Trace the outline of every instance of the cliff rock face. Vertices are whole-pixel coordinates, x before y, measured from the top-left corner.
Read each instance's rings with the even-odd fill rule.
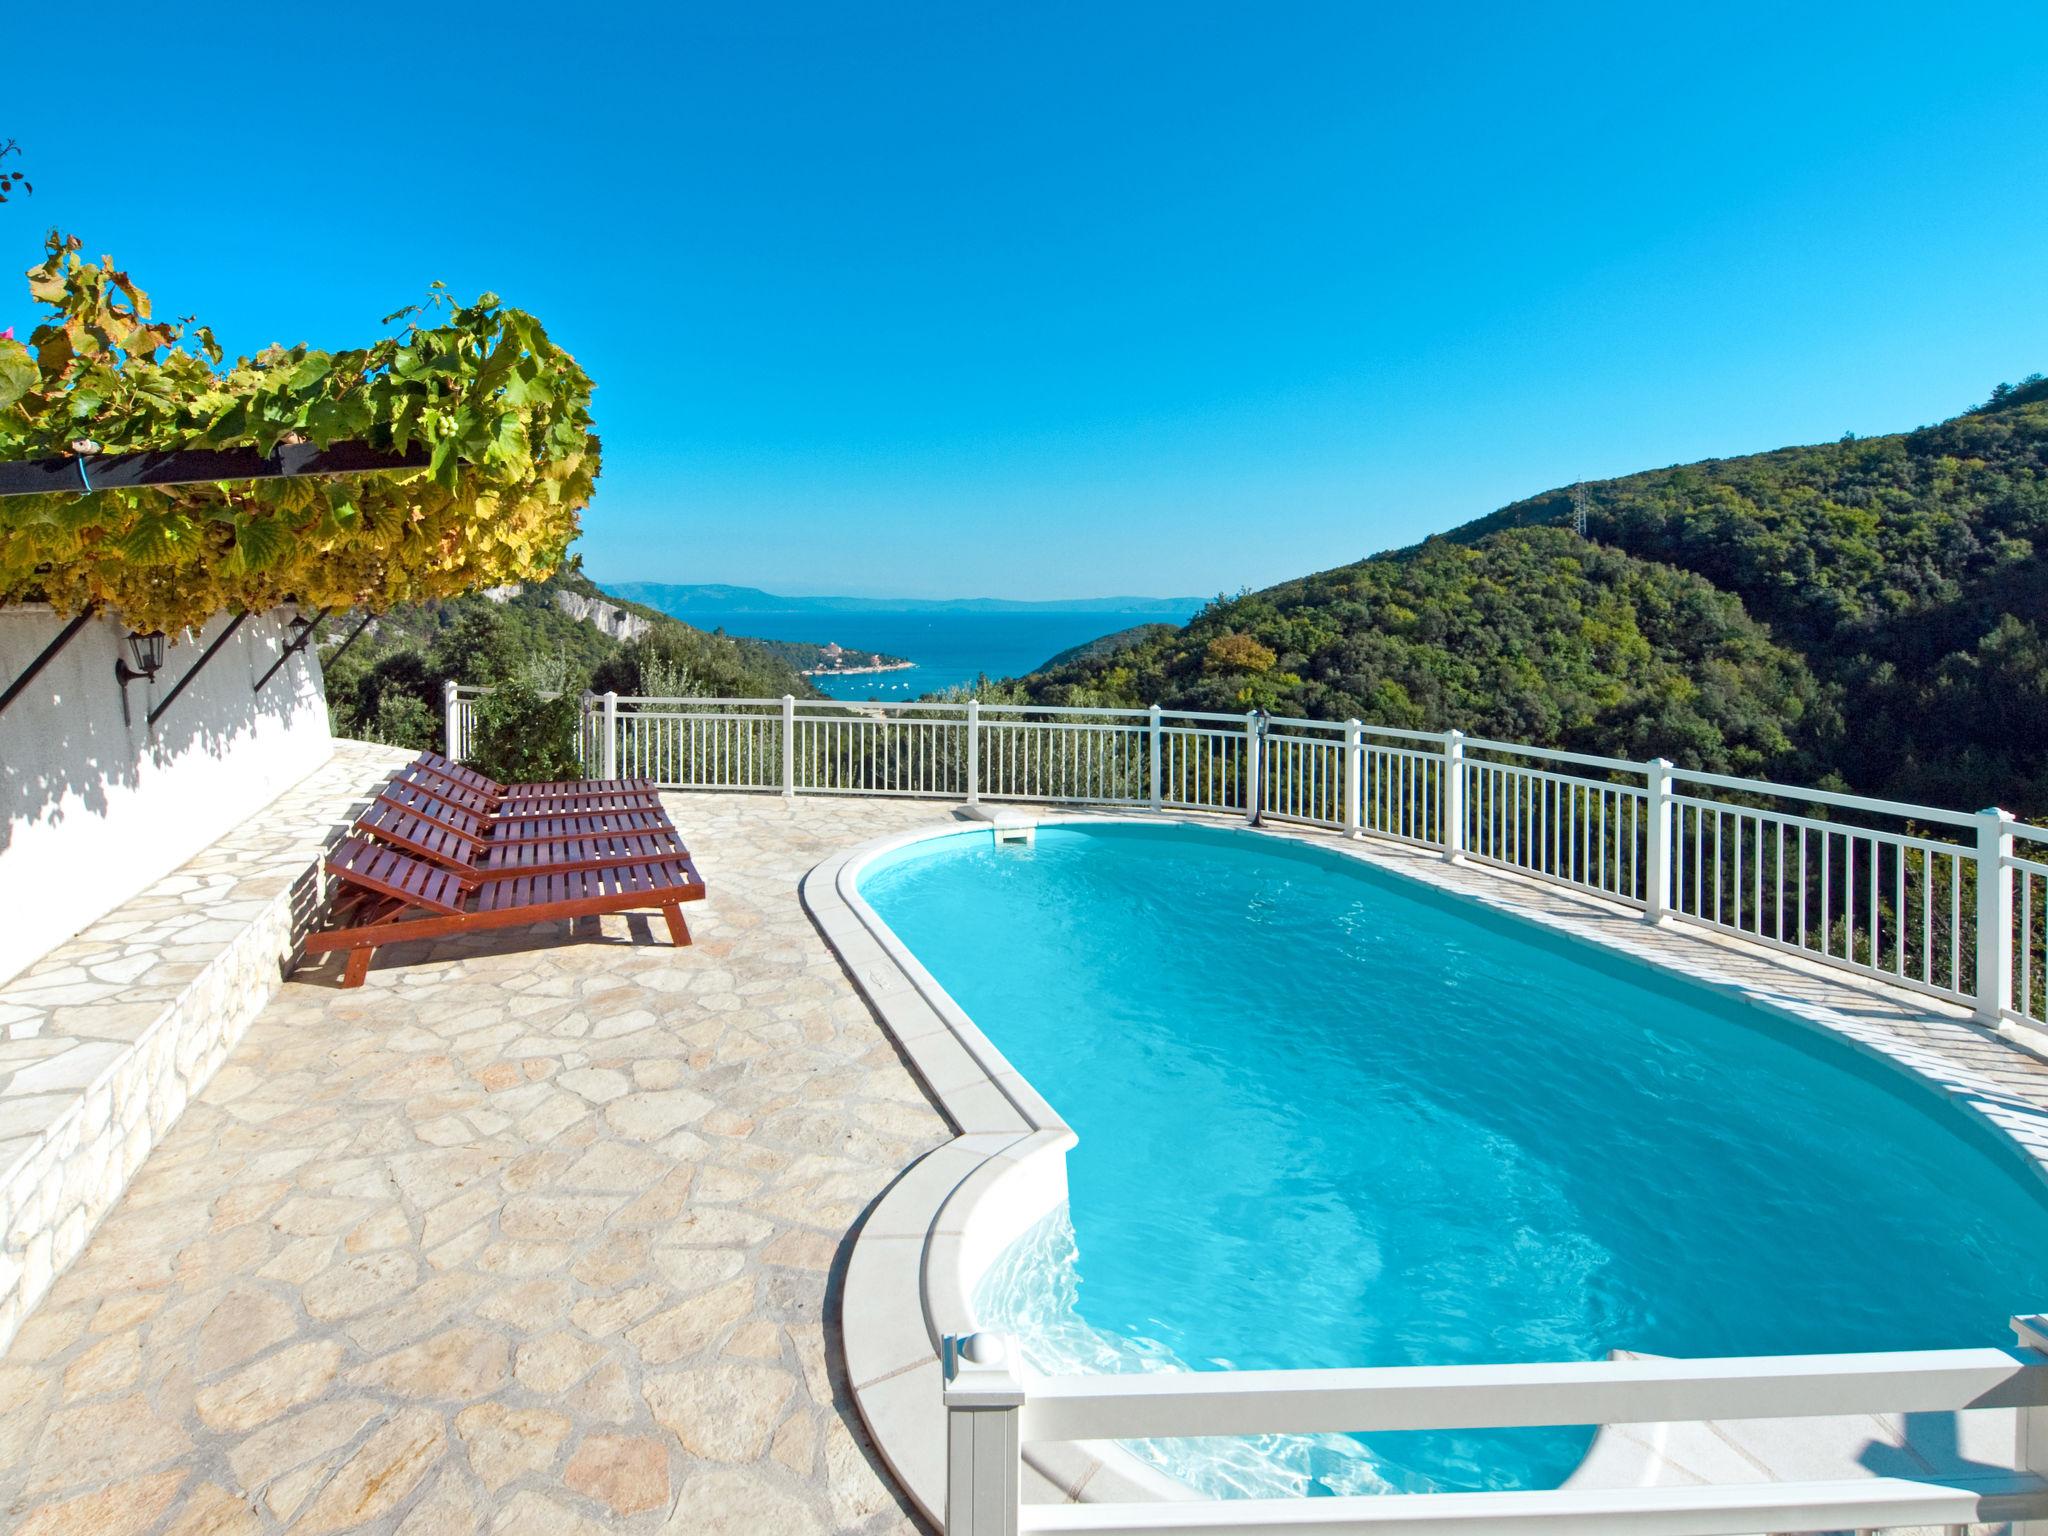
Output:
[[[558,590],[554,595],[557,606],[567,615],[592,625],[601,632],[621,642],[628,642],[650,631],[653,626],[649,620],[626,611],[616,605],[566,590]]]
[[[567,616],[590,625],[601,633],[622,643],[630,641],[650,631],[653,626],[650,621],[610,603],[569,590],[557,589],[553,594],[555,605]],[[503,603],[522,594],[524,584],[513,583],[485,589],[481,595],[494,602]]]

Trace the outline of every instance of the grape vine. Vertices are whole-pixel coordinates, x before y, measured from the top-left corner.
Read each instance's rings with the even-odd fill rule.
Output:
[[[273,347],[230,364],[207,327],[154,320],[148,296],[108,258],[85,260],[78,238],[51,234],[46,260],[28,272],[31,295],[51,312],[25,342],[0,336],[0,461],[150,450],[249,447],[268,453],[281,442],[358,443],[384,451],[428,450],[428,468],[405,472],[11,497],[0,501],[0,603],[43,600],[67,614],[90,602],[113,610],[135,629],[182,630],[222,611],[259,611],[281,603],[379,610],[489,585],[544,578],[563,557],[599,474],[600,446],[590,415],[591,380],[534,318],[487,293],[465,306],[435,283],[425,304],[385,317],[395,332],[358,350]]]

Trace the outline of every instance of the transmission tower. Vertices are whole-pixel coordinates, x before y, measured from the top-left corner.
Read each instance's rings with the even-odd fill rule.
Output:
[[[1573,531],[1581,538],[1587,537],[1588,501],[1584,482],[1574,483],[1571,494],[1573,521]]]

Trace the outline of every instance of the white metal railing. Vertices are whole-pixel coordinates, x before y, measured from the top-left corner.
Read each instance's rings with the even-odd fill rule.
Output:
[[[2048,1536],[2048,1371],[2039,1318],[2015,1318],[2018,1348],[1688,1360],[1672,1359],[1336,1370],[1176,1372],[1040,1377],[1024,1368],[1015,1341],[984,1333],[943,1341],[947,1435],[946,1536],[1014,1536],[1020,1532],[1146,1532],[1156,1536],[1212,1536],[1274,1529],[1401,1536],[1443,1531],[1509,1532],[1519,1536],[1723,1536],[2011,1522],[2015,1536]],[[1020,1496],[1022,1450],[1034,1442],[1396,1431],[1952,1412],[2011,1409],[2018,1420],[2012,1469],[1987,1467],[1966,1477],[1897,1477],[1595,1489],[1130,1503],[1024,1504]]]
[[[2048,829],[2029,827],[1996,810],[1968,813],[1618,759],[1461,735],[1243,713],[962,703],[863,704],[778,698],[647,698],[586,695],[580,749],[587,776],[644,776],[665,787],[809,794],[920,796],[1197,811],[1300,824],[1400,842],[1599,896],[1642,911],[1649,920],[1694,926],[1967,1006],[1986,1022],[2048,1027]],[[446,733],[450,756],[467,757],[476,688],[447,686]]]

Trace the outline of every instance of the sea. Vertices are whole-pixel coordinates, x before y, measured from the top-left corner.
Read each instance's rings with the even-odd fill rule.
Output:
[[[1066,649],[1145,622],[1186,622],[1198,606],[1191,603],[1185,613],[1136,614],[1126,611],[975,612],[971,611],[866,609],[842,611],[753,609],[728,613],[692,604],[683,615],[693,627],[774,640],[840,644],[844,648],[902,657],[916,663],[911,669],[886,673],[818,676],[812,680],[831,697],[851,700],[906,701],[973,682],[983,674],[994,680],[1029,674]]]

